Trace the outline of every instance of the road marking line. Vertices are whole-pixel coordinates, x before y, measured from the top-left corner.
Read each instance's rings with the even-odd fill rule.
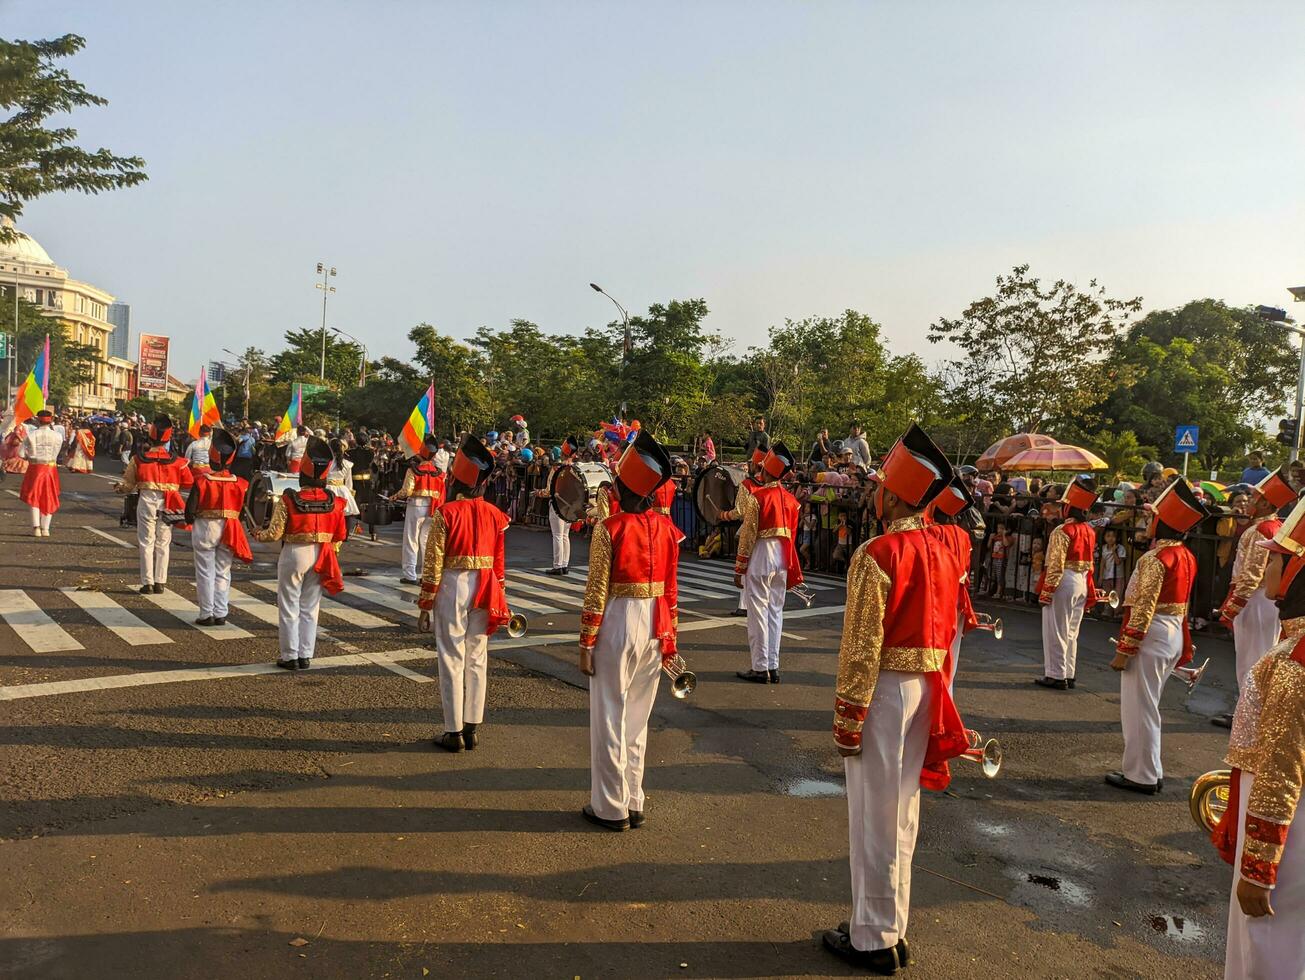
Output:
[[[204,636],[217,640],[226,640],[252,638],[253,634],[231,623],[227,623],[221,626],[200,627],[195,625],[194,620],[200,616],[199,608],[178,594],[166,588],[162,594],[148,594],[147,598],[182,622],[202,632]]]
[[[279,613],[277,607],[273,605],[232,587],[229,591],[229,605],[243,611],[267,624],[277,626],[279,622]]]
[[[578,580],[572,581],[563,576],[549,576],[509,569],[508,574],[509,586],[515,580],[525,579],[533,583],[558,589],[562,591],[573,592],[583,596],[587,587]]]
[[[366,653],[365,656],[374,663],[401,676],[420,683],[432,683],[436,679],[417,672],[394,662],[385,653]]]
[[[389,621],[362,610],[356,609],[323,594],[320,609],[323,614],[336,618],[363,629],[372,629],[394,625]],[[276,580],[258,579],[251,582],[255,586],[275,593],[279,589]],[[346,579],[346,590],[351,588],[352,579]]]
[[[85,649],[82,645],[49,617],[24,591],[15,589],[0,590],[0,615],[25,643],[36,653],[67,651]]]
[[[101,625],[108,628],[121,639],[133,646],[168,644],[174,642],[171,638],[143,621],[102,592],[94,591],[81,591],[72,587],[65,587],[59,590],[83,610],[87,612]]]
[[[116,544],[121,547],[129,549],[136,548],[138,545],[133,544],[92,526],[85,525],[81,527],[90,532]]]
[[[360,584],[356,578],[350,578],[346,585],[346,589],[352,594],[356,594],[367,601],[406,615],[416,617],[420,611],[415,602],[403,600],[397,596],[393,597],[382,592]]]
[[[20,493],[11,489],[5,488],[5,492],[17,498],[20,497]]]

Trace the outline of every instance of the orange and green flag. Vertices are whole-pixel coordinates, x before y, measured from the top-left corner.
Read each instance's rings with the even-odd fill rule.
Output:
[[[42,351],[28,376],[18,389],[14,409],[14,424],[19,425],[46,408],[49,389],[50,347],[49,336],[47,333]]]
[[[405,454],[409,456],[417,454],[421,448],[426,435],[434,432],[436,395],[434,382],[432,381],[427,391],[413,409],[400,434],[400,440]]]
[[[213,395],[207,384],[206,373],[201,369],[190,411],[188,430],[192,438],[198,438],[201,426],[218,424],[220,420],[220,414]]]

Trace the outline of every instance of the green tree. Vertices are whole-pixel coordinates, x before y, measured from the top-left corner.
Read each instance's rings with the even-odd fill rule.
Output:
[[[435,380],[437,399],[437,430],[441,432],[456,432],[460,430],[483,430],[494,424],[495,408],[484,383],[485,369],[482,352],[473,347],[441,334],[431,324],[421,323],[409,331],[408,338],[416,347],[415,362],[424,372],[411,393],[408,405],[391,431],[398,432],[406,421],[409,413],[431,380]]]
[[[1259,424],[1263,415],[1280,412],[1294,383],[1298,360],[1281,327],[1262,320],[1253,310],[1230,307],[1220,301],[1204,298],[1177,309],[1151,312],[1137,323],[1117,342],[1113,357],[1117,376],[1128,381],[1113,388],[1099,412],[1114,421],[1114,427],[1134,430],[1141,442],[1163,447],[1166,457],[1176,463],[1180,457],[1170,452],[1177,424],[1200,425],[1200,461],[1206,469],[1217,469],[1265,439]]]
[[[358,385],[363,352],[361,347],[328,331],[325,337],[325,382],[321,376],[323,335],[320,330],[314,329],[288,330],[284,336],[286,345],[283,350],[271,356],[267,364],[269,380],[278,383],[296,382],[314,384],[324,383],[329,387],[340,390]]]
[[[83,38],[70,34],[53,39],[36,41],[0,40],[0,107],[11,112],[0,124],[0,215],[10,220],[0,224],[0,242],[13,242],[19,233],[11,225],[22,213],[26,202],[49,193],[71,190],[92,193],[132,186],[146,180],[143,159],[118,156],[105,149],[89,151],[75,145],[77,130],[66,126],[46,127],[47,120],[83,107],[107,105],[106,100],[89,92],[55,61],[73,55],[86,44]]]
[[[704,403],[704,352],[719,345],[719,339],[703,331],[702,322],[709,310],[703,299],[691,299],[651,305],[646,315],[630,317],[633,349],[625,364],[619,368],[615,384],[606,389],[612,392],[610,413],[622,403],[627,404],[627,419],[637,418],[652,432],[672,441],[690,439]],[[607,328],[614,341],[621,340],[622,324],[613,323]],[[600,384],[603,380],[607,370],[598,372]]]
[[[964,386],[985,389],[992,412],[1011,431],[1036,431],[1049,424],[1075,421],[1086,425],[1090,411],[1099,404],[1115,383],[1114,367],[1108,358],[1121,327],[1142,307],[1140,298],[1121,300],[1108,297],[1093,279],[1083,291],[1063,279],[1047,287],[1029,273],[1029,265],[1016,266],[1009,275],[997,277],[995,294],[972,302],[957,319],[942,318],[928,328],[930,342],[950,341],[958,346],[965,356],[948,364]]]
[[[1105,430],[1082,439],[1083,444],[1103,459],[1109,466],[1109,473],[1117,480],[1140,473],[1142,465],[1157,454],[1154,447],[1140,445],[1136,434],[1130,430],[1119,431]]]

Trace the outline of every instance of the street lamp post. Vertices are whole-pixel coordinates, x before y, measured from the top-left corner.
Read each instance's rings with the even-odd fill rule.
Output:
[[[365,344],[350,334],[336,327],[331,327],[332,331],[354,342],[362,350],[362,358],[360,370],[360,378],[358,387],[364,387],[366,382],[367,358],[367,349]]]
[[[325,263],[318,262],[316,267],[317,273],[322,276],[322,282],[316,284],[315,288],[323,291],[322,302],[321,347],[320,378],[325,382],[326,332],[327,303],[328,295],[335,292],[335,288],[329,284],[329,278],[336,276],[336,267],[327,267]]]
[[[622,364],[623,368],[627,364],[632,346],[629,322],[629,315],[626,309],[613,297],[597,284],[590,282],[590,287],[595,291],[607,297],[617,308],[622,316],[624,332]]]

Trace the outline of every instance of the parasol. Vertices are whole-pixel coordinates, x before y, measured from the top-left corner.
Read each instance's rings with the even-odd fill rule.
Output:
[[[1080,447],[1056,443],[1048,447],[1027,449],[1008,459],[1001,468],[1006,471],[1040,471],[1053,472],[1068,471],[1079,472],[1108,469],[1110,465],[1088,450]]]
[[[995,443],[986,450],[975,463],[976,468],[980,471],[1006,467],[1007,462],[1016,455],[1030,449],[1044,449],[1059,445],[1058,441],[1051,436],[1033,433],[1011,435]]]
[[[1216,503],[1223,503],[1226,499],[1226,492],[1227,488],[1224,484],[1214,481],[1201,481],[1199,485],[1204,492]]]

